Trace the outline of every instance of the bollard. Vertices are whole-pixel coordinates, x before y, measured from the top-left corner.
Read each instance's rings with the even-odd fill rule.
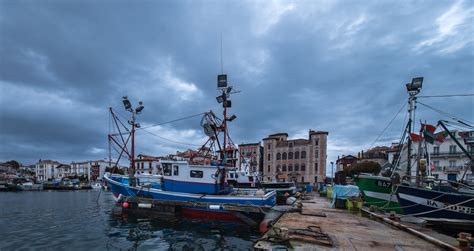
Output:
[[[463,232],[459,233],[459,238],[456,239],[459,241],[459,246],[462,251],[469,251],[470,249],[470,245],[469,243],[472,238],[471,234],[469,233],[468,233]]]
[[[394,211],[390,211],[389,219],[393,220],[394,221],[399,221],[400,219],[396,214],[396,212]]]

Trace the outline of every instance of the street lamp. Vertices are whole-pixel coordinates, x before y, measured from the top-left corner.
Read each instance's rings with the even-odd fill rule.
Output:
[[[413,92],[417,94],[418,93],[420,92],[422,88],[423,78],[424,77],[415,77],[417,78],[413,78],[411,83],[407,83],[406,86],[407,90],[409,93]]]
[[[333,185],[334,185],[334,181],[333,168],[334,162],[332,161],[330,162],[331,166],[331,174],[332,180],[331,178],[332,184]]]

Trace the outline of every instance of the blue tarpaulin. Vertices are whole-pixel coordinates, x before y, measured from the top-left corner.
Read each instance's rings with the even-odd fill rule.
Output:
[[[360,194],[358,186],[352,185],[334,185],[333,187],[332,196],[332,200],[331,207],[333,207],[336,200],[337,199],[346,199],[352,197],[359,197]]]

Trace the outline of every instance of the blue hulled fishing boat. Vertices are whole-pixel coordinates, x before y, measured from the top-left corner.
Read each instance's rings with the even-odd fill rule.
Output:
[[[465,220],[474,221],[474,194],[456,192],[453,188],[452,191],[421,188],[415,186],[399,185],[397,188],[397,194],[399,202],[403,208],[405,214],[408,215],[426,218],[446,219]]]
[[[232,142],[227,133],[227,123],[235,119],[235,114],[227,119],[227,109],[231,107],[230,95],[233,87],[227,85],[227,75],[218,75],[218,87],[220,94],[216,100],[224,106],[223,119],[219,119],[212,111],[205,113],[200,123],[209,139],[198,151],[208,151],[201,156],[209,157],[208,164],[204,163],[197,165],[190,160],[186,160],[170,157],[157,160],[156,168],[160,170],[158,174],[144,178],[135,175],[134,144],[134,133],[140,126],[135,120],[135,115],[140,114],[144,107],[140,101],[138,108],[133,109],[127,97],[122,98],[126,110],[132,113],[132,118],[128,122],[131,126],[131,131],[127,128],[114,111],[110,108],[111,117],[114,121],[113,126],[119,132],[109,133],[109,143],[114,142],[121,150],[116,166],[117,166],[121,156],[128,156],[130,162],[129,175],[106,174],[104,178],[116,198],[119,205],[126,210],[142,208],[150,212],[165,211],[194,216],[203,216],[215,219],[234,219],[257,222],[261,220],[267,211],[276,204],[276,192],[260,190],[246,191],[235,190],[228,185],[226,173],[235,169],[227,160],[226,151],[221,150],[231,146]],[[219,135],[224,134],[221,142]],[[218,149],[211,153],[209,149]],[[130,152],[127,146],[130,142]],[[219,159],[215,153],[220,153]]]

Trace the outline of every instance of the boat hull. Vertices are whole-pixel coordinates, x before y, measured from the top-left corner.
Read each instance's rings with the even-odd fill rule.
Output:
[[[357,185],[363,194],[365,203],[370,206],[370,205],[374,205],[387,210],[385,211],[394,211],[398,213],[403,213],[403,211],[400,207],[397,196],[393,193],[392,195],[392,183],[389,177],[376,176],[364,175],[359,175],[355,180]]]
[[[192,202],[225,205],[248,205],[260,207],[273,207],[276,203],[276,193],[273,191],[261,196],[244,196],[222,195],[216,195],[198,194],[166,191],[159,189],[147,187],[148,188],[140,187],[132,187],[127,184],[121,183],[120,178],[115,178],[105,177],[111,191],[116,195],[120,195],[130,197],[140,197],[164,201]]]
[[[430,218],[438,218],[458,220],[467,220],[474,221],[474,196],[469,194],[463,194],[444,192],[421,188],[402,185],[397,186],[397,195],[400,203],[404,210],[405,214],[419,217]]]

